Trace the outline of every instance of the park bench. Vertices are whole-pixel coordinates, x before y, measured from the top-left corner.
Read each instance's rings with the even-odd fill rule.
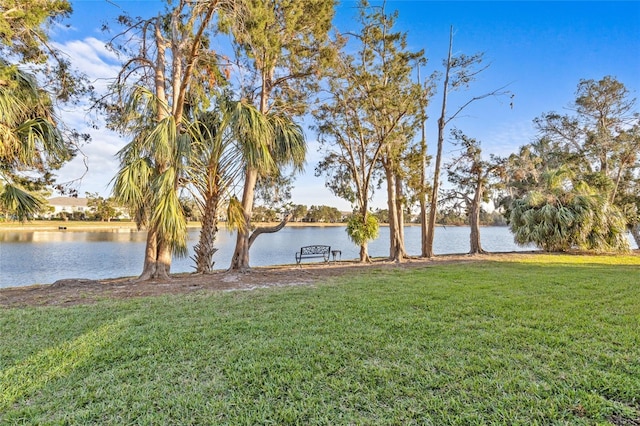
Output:
[[[331,246],[321,245],[315,245],[309,246],[301,247],[300,251],[295,253],[295,256],[297,264],[300,264],[303,259],[310,258],[323,258],[325,262],[329,262],[329,257],[331,250]]]

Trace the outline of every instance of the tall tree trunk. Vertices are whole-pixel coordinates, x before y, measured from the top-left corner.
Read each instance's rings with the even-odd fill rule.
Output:
[[[640,248],[640,223],[639,223],[630,227],[630,231],[635,241],[637,246]]]
[[[172,254],[170,244],[162,243],[155,228],[151,227],[148,232],[145,253],[145,261],[143,271],[137,280],[142,281],[152,279],[157,279],[166,280],[171,279],[169,275],[172,258]]]
[[[361,245],[360,246],[360,253],[359,251],[360,258],[360,262],[363,263],[371,263],[371,261],[370,257],[368,253],[368,245],[369,244],[365,243]]]
[[[366,241],[360,245],[360,251],[359,253],[360,257],[359,261],[362,263],[372,263],[368,251],[368,242]],[[363,224],[366,224],[368,219],[368,203],[366,199],[361,199],[360,201],[361,205],[360,212],[363,219]]]
[[[402,186],[403,182],[401,177],[398,175],[396,175],[395,182],[397,220],[398,226],[398,238],[401,257],[400,260],[401,261],[408,257],[407,252],[406,254],[404,225],[405,221],[404,212],[404,194]]]
[[[137,279],[141,281],[150,279],[154,277],[156,272],[157,248],[157,233],[154,227],[150,227],[147,232],[147,235],[145,251],[145,257],[143,270],[141,274]]]
[[[438,120],[438,135],[436,160],[434,174],[434,179],[431,198],[431,204],[429,212],[429,219],[425,254],[425,257],[430,258],[434,256],[433,247],[437,209],[438,195],[440,180],[440,173],[442,158],[442,154],[444,138],[444,132],[446,124],[446,115],[447,101],[452,54],[453,32],[453,26],[450,29],[450,39],[443,91],[443,97],[441,110],[441,114]]]
[[[248,240],[249,234],[242,231],[238,230],[236,245],[232,259],[230,268],[229,269],[233,271],[238,271],[245,272],[249,270],[249,242]]]
[[[428,230],[427,221],[428,219],[426,207],[426,194],[420,194],[420,215],[421,237],[421,257],[427,257],[428,240],[427,238],[428,234]],[[424,185],[423,187],[422,187],[424,192]]]
[[[421,132],[420,152],[421,158],[420,192],[419,195],[420,213],[421,235],[421,257],[427,257],[427,239],[428,229],[427,225],[426,192],[426,181],[427,159],[426,128],[425,100],[423,96],[421,99],[421,111],[422,115]],[[422,85],[420,78],[420,67],[418,67],[418,83]]]
[[[478,254],[485,253],[481,246],[480,233],[480,213],[483,187],[480,181],[477,185],[474,197],[471,206],[469,215],[470,227],[470,254]]]
[[[388,218],[389,236],[389,260],[392,261],[399,262],[399,249],[398,226],[397,210],[396,209],[395,176],[391,169],[390,162],[385,162],[384,168],[386,177]]]
[[[244,185],[242,204],[245,221],[245,226],[238,230],[236,245],[231,262],[230,270],[239,271],[248,271],[250,268],[249,260],[250,261],[249,253],[250,247],[250,226],[256,185],[258,178],[258,170],[252,167],[247,167]],[[261,69],[261,85],[259,113],[266,114],[268,110],[268,101],[271,88],[269,87],[274,70]]]
[[[218,233],[217,222],[217,211],[219,199],[218,194],[209,194],[206,199],[203,211],[203,216],[201,220],[201,228],[198,242],[194,248],[194,260],[196,264],[196,272],[204,274],[212,273],[214,263],[213,256],[218,250],[214,247],[217,231]]]
[[[233,256],[231,262],[230,270],[239,271],[246,271],[250,268],[249,261],[249,251],[250,225],[254,200],[255,186],[257,182],[258,172],[255,168],[248,168],[246,174],[242,202],[242,207],[246,225],[238,230],[236,244]]]
[[[404,243],[403,220],[401,183],[401,179],[394,173],[391,167],[386,167],[385,169],[387,184],[387,197],[389,216],[390,253],[389,260],[399,263],[403,261],[407,257]]]
[[[171,260],[171,249],[161,241],[161,237],[155,224],[151,223],[148,231],[145,252],[145,259],[143,271],[138,280],[140,281],[157,278],[164,279],[168,279]],[[169,113],[167,106],[165,79],[166,44],[161,29],[161,20],[159,16],[155,23],[155,42],[157,49],[157,55],[154,70],[154,84],[157,102],[157,120],[160,121],[167,117]],[[166,170],[166,164],[157,164],[155,173],[159,175]]]
[[[159,243],[158,248],[156,271],[154,278],[165,280],[169,280],[171,276],[169,276],[172,259],[172,251],[170,245],[165,242],[161,240]]]

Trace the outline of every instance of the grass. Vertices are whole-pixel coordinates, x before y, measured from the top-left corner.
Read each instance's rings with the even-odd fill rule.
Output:
[[[638,424],[640,417],[640,263],[638,256],[536,256],[534,260],[437,264],[419,269],[386,270],[370,268],[366,273],[319,286],[111,301],[70,308],[14,308],[0,310],[0,424],[403,424],[439,425],[498,424]]]

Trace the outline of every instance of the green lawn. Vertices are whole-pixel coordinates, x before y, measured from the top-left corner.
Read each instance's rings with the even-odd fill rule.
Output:
[[[640,258],[636,256],[539,256],[528,262],[435,263],[420,269],[369,269],[367,273],[313,287],[286,288],[102,302],[93,306],[0,309],[0,424],[229,424],[233,425],[282,424],[418,424],[422,425],[475,424],[605,424],[636,425],[640,420]]]

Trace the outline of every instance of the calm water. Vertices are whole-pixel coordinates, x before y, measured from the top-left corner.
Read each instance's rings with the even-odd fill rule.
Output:
[[[0,231],[0,287],[53,283],[58,279],[73,278],[97,279],[139,275],[142,268],[146,233],[115,229],[111,231]],[[329,245],[342,251],[342,259],[357,259],[360,250],[348,240],[344,227],[286,227],[277,233],[261,235],[255,242],[250,253],[252,266],[262,266],[295,263],[294,254],[302,246],[317,244]],[[464,253],[469,250],[469,227],[438,227],[436,231],[434,247],[435,254]],[[489,251],[496,252],[532,250],[532,247],[520,247],[514,244],[512,236],[507,227],[484,227],[481,231],[482,247]],[[222,231],[218,233],[217,246],[219,250],[214,257],[216,269],[228,269],[235,242],[235,235]],[[369,254],[376,257],[388,255],[388,228],[381,227],[380,237],[369,245]],[[420,227],[406,227],[406,248],[409,254],[416,255],[420,254]],[[171,272],[193,272],[193,262],[190,258],[174,259]],[[198,237],[198,229],[190,229],[189,234],[190,256]]]

